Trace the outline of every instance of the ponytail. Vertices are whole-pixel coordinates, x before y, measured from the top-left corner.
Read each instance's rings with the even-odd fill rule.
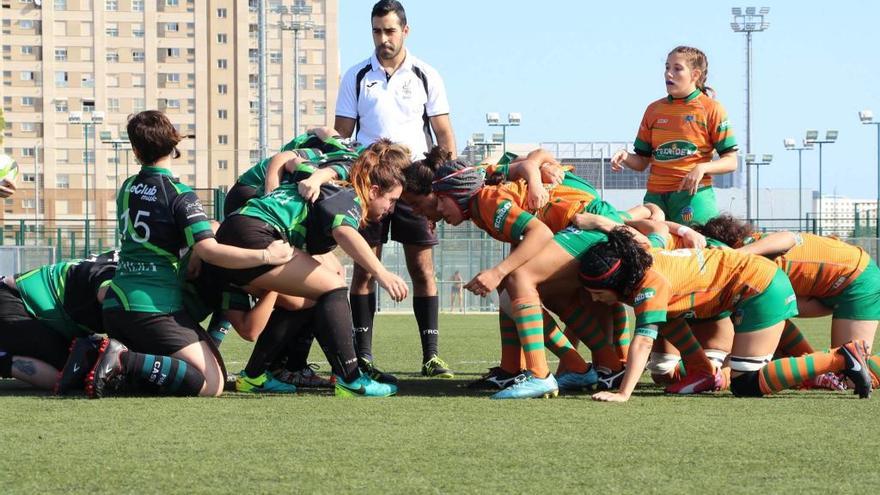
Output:
[[[668,55],[676,54],[680,54],[686,57],[689,67],[693,70],[701,70],[701,75],[695,85],[702,92],[708,96],[714,98],[716,94],[713,88],[707,85],[708,73],[708,59],[704,52],[697,48],[688,46],[678,46],[671,51]]]
[[[432,191],[432,183],[434,179],[435,173],[440,166],[447,161],[451,160],[452,154],[441,146],[435,146],[427,153],[425,153],[425,158],[412,163],[409,167],[404,170],[405,183],[404,188],[405,192],[418,195],[425,196],[429,195]]]

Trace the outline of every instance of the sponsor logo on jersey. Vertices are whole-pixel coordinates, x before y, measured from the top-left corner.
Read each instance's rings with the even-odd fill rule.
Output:
[[[154,185],[150,185],[142,183],[132,185],[129,189],[130,194],[139,195],[142,201],[154,202],[158,199],[156,197],[157,187]]]
[[[675,140],[666,142],[658,146],[654,151],[653,155],[655,160],[662,162],[679,160],[694,155],[698,149],[694,144],[684,140]]]
[[[505,201],[498,207],[495,213],[493,223],[493,227],[497,230],[501,229],[502,226],[507,215],[512,207],[512,203],[509,201]]]
[[[839,276],[832,285],[831,290],[835,290],[839,288],[845,283],[848,278],[847,276]]]
[[[666,124],[669,122],[668,119],[664,118],[660,118],[655,122],[658,124]]]
[[[634,306],[637,306],[643,303],[652,298],[656,295],[656,291],[651,288],[646,288],[641,291],[635,296],[634,301]]]

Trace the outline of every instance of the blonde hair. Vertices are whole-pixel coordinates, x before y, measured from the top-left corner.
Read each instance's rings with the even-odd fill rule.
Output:
[[[351,184],[361,202],[361,224],[365,220],[370,200],[369,191],[373,185],[377,186],[380,192],[384,193],[398,185],[402,186],[405,182],[403,171],[411,164],[409,149],[403,145],[393,143],[389,140],[383,138],[373,143],[362,152],[354,163],[350,172]]]
[[[696,84],[696,88],[708,96],[715,97],[715,91],[706,84],[708,76],[708,60],[704,52],[695,47],[685,46],[676,46],[668,55],[679,54],[684,56],[691,70],[701,70],[701,75]]]

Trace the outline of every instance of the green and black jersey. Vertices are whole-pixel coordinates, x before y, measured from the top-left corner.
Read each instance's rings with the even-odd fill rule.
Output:
[[[184,307],[194,321],[201,322],[214,313],[235,310],[246,312],[252,308],[252,301],[249,294],[240,289],[217,279],[215,270],[202,269],[194,280],[186,280],[186,268],[191,251],[181,260],[180,279],[183,289]]]
[[[331,184],[322,185],[319,197],[314,204],[309,204],[299,193],[295,183],[286,183],[261,198],[250,199],[237,213],[263,220],[278,231],[288,243],[311,254],[322,254],[331,250],[337,245],[332,236],[332,229],[344,225],[358,229],[362,211],[359,199],[352,188]]]
[[[292,173],[285,173],[280,182],[296,182],[308,176],[317,168],[332,168],[337,174],[339,180],[348,181],[352,162],[357,158],[360,151],[350,146],[348,142],[339,140],[331,137],[323,140],[312,134],[307,133],[296,137],[282,147],[281,152],[296,151],[307,161]],[[257,189],[259,195],[263,195],[267,169],[272,157],[268,157],[249,169],[238,178],[237,183]]]
[[[182,287],[178,279],[179,254],[183,248],[190,247],[202,240],[215,237],[198,196],[188,187],[174,178],[169,170],[145,165],[137,176],[128,177],[117,195],[117,211],[119,215],[119,230],[122,238],[119,265],[111,284],[111,290],[104,302],[104,309],[159,313],[172,313],[183,309]]]
[[[111,251],[84,260],[70,261],[41,267],[15,276],[15,283],[25,307],[29,313],[49,327],[70,339],[92,333],[103,333],[103,325],[101,305],[97,298],[98,290],[109,284],[116,271],[118,259],[118,251]]]

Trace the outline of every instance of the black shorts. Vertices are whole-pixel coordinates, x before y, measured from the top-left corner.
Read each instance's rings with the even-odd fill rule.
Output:
[[[245,205],[248,200],[258,196],[258,192],[257,188],[239,183],[235,183],[227,193],[224,203],[224,218],[229,216],[235,211]]]
[[[244,215],[235,214],[225,219],[216,233],[215,238],[218,243],[249,249],[264,249],[274,241],[282,239],[282,235],[273,227],[261,219]],[[239,286],[243,286],[276,267],[272,265],[261,265],[256,267],[244,269],[230,269],[212,266],[208,269],[214,270],[221,280],[227,281]]]
[[[27,312],[18,292],[10,288],[0,281],[0,350],[14,356],[30,357],[44,362],[60,370],[66,362],[71,342],[65,336],[45,325]]]
[[[405,244],[423,246],[435,246],[439,242],[436,236],[431,222],[425,217],[415,214],[410,206],[402,201],[398,201],[392,214],[387,216],[379,222],[370,223],[358,230],[372,248],[388,242],[390,230],[391,240]]]
[[[136,352],[167,356],[199,341],[210,341],[209,337],[202,327],[184,310],[169,314],[111,310],[103,312],[104,325],[108,335],[124,344],[131,350]]]

